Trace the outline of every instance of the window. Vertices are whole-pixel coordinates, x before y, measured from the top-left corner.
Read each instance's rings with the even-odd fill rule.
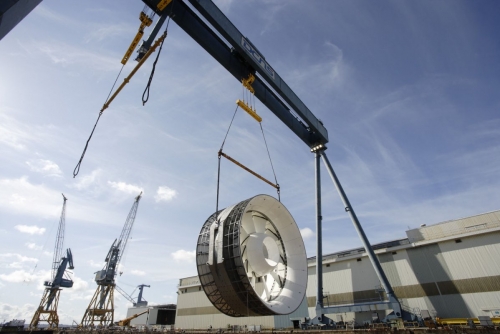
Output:
[[[361,262],[362,260],[363,259],[359,258],[358,257],[357,262]]]
[[[456,243],[460,243],[463,241],[460,239],[456,239],[455,241]]]

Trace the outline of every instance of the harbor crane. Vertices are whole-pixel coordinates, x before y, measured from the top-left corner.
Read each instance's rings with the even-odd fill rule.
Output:
[[[139,290],[139,295],[138,293],[137,302],[133,305],[136,306],[147,306],[147,302],[146,300],[142,298],[143,292],[143,288],[146,287],[150,288],[150,285],[149,285],[142,284],[138,286]]]
[[[105,264],[102,270],[96,272],[95,280],[97,284],[97,288],[81,321],[81,326],[85,327],[97,325],[102,326],[112,326],[114,319],[114,292],[116,285],[115,279],[120,261],[124,252],[133,226],[142,192],[136,198],[125,222],[119,238],[114,241],[111,246],[105,259]]]
[[[32,329],[36,328],[40,322],[46,322],[49,328],[57,328],[59,324],[59,318],[57,312],[58,305],[61,288],[70,288],[73,286],[73,282],[67,275],[66,268],[70,269],[74,269],[72,253],[69,247],[66,251],[66,256],[62,256],[63,245],[64,241],[66,204],[67,199],[62,193],[63,199],[63,205],[58,228],[53,256],[51,280],[43,282],[46,287],[39,306],[36,310],[30,325],[31,330]]]
[[[117,285],[115,285],[115,289],[135,307],[143,306],[147,306],[148,302],[144,299],[142,298],[143,290],[144,287],[150,287],[150,285],[140,284],[142,285],[138,285],[130,295],[127,293]],[[131,295],[133,295],[136,289],[139,289],[139,293],[137,299],[136,301]]]

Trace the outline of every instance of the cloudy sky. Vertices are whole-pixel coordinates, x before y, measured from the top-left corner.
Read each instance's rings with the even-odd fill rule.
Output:
[[[61,192],[67,197],[65,246],[73,249],[75,286],[62,292],[58,311],[62,323],[80,322],[96,286],[93,279],[114,239],[118,237],[136,195],[143,191],[135,223],[124,257],[118,285],[130,295],[138,284],[149,284],[143,295],[151,303],[176,303],[176,286],[180,278],[197,274],[193,259],[197,236],[205,220],[216,210],[217,153],[235,109],[235,100],[243,96],[240,84],[172,22],[155,73],[149,102],[143,107],[141,99],[154,59],[150,59],[102,116],[76,179],[72,173],[100,110],[120,69],[120,62],[139,25],[138,16],[143,7],[142,1],[75,1],[46,0],[0,42],[0,318],[0,322],[14,318],[30,320],[43,292],[43,280],[49,278],[56,232],[63,202]],[[500,93],[498,1],[458,1],[276,0],[233,1],[220,0],[215,3],[257,47],[272,66],[328,129],[330,141],[327,153],[372,244],[404,237],[406,229],[500,209]],[[282,189],[281,199],[297,221],[305,239],[308,256],[315,256],[314,158],[309,149],[264,106],[257,102],[277,176]],[[268,178],[273,178],[259,126],[248,115],[238,112],[225,147],[225,152]],[[327,174],[323,169],[324,253],[362,246]],[[220,208],[262,193],[276,195],[272,188],[226,161],[222,162]],[[124,317],[129,303],[117,294],[115,320]],[[122,73],[119,83],[135,64],[131,60]]]

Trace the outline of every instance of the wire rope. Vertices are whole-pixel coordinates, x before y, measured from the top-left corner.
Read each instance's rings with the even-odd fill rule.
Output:
[[[280,201],[280,187],[278,182],[277,179],[274,167],[272,161],[269,149],[267,143],[264,133],[261,121],[259,124],[263,137],[266,148],[268,155],[269,159],[272,169],[276,184],[277,187],[278,201]]]
[[[143,106],[148,102],[149,98],[151,84],[154,76],[156,65],[160,55],[162,49],[163,43],[164,43],[166,38],[165,38],[160,45],[159,51],[153,64],[152,70],[149,77],[148,82],[144,91],[142,97]],[[172,17],[173,8],[175,1],[173,1],[171,9],[170,14],[168,17],[166,27],[164,33],[165,37],[167,36],[168,28],[170,21],[171,15]]]
[[[78,175],[81,165],[82,161],[84,157],[90,141],[92,137],[100,118],[103,114],[103,110],[101,110],[96,121],[89,137],[85,145],[84,149],[80,158],[73,172],[73,176],[74,178]],[[125,65],[122,65],[122,66],[113,84],[107,97],[105,101],[105,105],[107,103],[111,95],[119,77],[120,77],[122,71]]]
[[[238,108],[238,106],[236,106],[236,108],[234,112],[229,126],[223,141],[218,154],[218,168],[217,185],[216,204],[216,215],[218,211],[219,200],[220,186],[220,169],[221,153],[228,135],[237,112]]]

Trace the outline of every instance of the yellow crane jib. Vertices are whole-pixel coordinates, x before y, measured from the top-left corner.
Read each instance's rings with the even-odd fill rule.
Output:
[[[139,18],[141,22],[141,24],[135,37],[130,45],[121,61],[122,64],[125,65],[135,49],[140,41],[144,33],[144,27],[148,27],[152,24],[152,20],[145,12],[141,12]]]
[[[117,89],[113,94],[106,102],[103,106],[101,110],[101,112],[108,108],[111,103],[114,99],[120,92],[123,88],[130,80],[137,71],[142,65],[156,49],[166,37],[166,32],[161,36],[160,36],[142,58],[131,72],[124,80],[124,81]]]
[[[255,92],[252,86],[251,86],[253,83],[255,79],[255,77],[250,73],[248,78],[246,79],[242,79],[242,83],[244,87],[248,89],[252,94],[255,94]]]
[[[172,2],[172,0],[161,0],[157,5],[157,9],[161,11],[163,11],[163,10],[166,6]]]
[[[236,99],[236,104],[244,110],[252,117],[257,121],[260,123],[262,120],[262,118],[250,107],[243,101],[238,99],[237,101]]]

